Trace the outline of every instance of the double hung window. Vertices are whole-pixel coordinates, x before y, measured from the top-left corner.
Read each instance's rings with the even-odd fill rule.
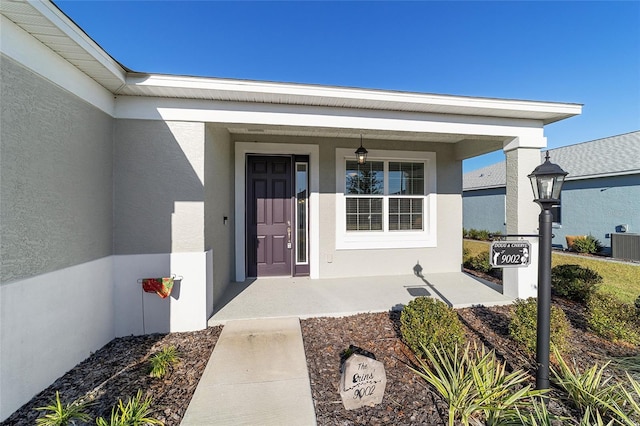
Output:
[[[423,207],[425,191],[425,183],[424,174],[425,164],[421,162],[381,161],[370,161],[361,166],[355,161],[347,161],[345,178],[346,216],[346,231],[407,231],[423,229]]]
[[[429,228],[430,214],[435,214],[432,208],[435,204],[435,153],[401,153],[390,151],[370,153],[367,162],[361,165],[350,156],[346,158],[341,156],[343,150],[338,150],[337,165],[339,175],[337,191],[340,195],[336,213],[337,223],[337,248],[370,248],[401,247],[404,241],[409,247],[428,246],[427,240],[433,240],[434,230]]]

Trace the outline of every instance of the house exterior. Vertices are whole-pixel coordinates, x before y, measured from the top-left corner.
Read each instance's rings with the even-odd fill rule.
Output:
[[[607,251],[611,251],[613,239],[640,233],[640,130],[630,133],[604,138],[549,150],[550,160],[568,172],[561,194],[562,205],[554,211],[554,246],[566,248],[566,235],[592,235],[600,241]],[[505,161],[463,175],[463,206],[464,228],[506,232],[505,216],[506,182]]]
[[[426,273],[460,273],[462,258],[462,160],[501,149],[506,153],[510,191],[507,201],[508,230],[527,234],[536,230],[537,207],[530,201],[527,173],[538,164],[540,149],[545,147],[544,126],[581,113],[581,106],[574,104],[437,95],[349,88],[135,73],[113,59],[51,2],[0,2],[1,19],[0,234],[0,421],[65,372],[115,337],[136,334],[203,329],[218,299],[233,282],[261,276],[309,276],[312,280],[338,277],[411,274],[417,262]],[[535,261],[530,268],[505,271],[505,292],[515,297],[535,294],[537,271]],[[141,279],[173,275],[177,278],[172,295],[165,300],[141,290]],[[369,153],[365,165],[358,164],[353,153],[362,141]]]

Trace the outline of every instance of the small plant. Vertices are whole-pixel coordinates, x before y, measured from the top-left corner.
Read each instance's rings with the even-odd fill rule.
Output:
[[[87,422],[91,419],[86,410],[89,405],[89,403],[76,400],[65,405],[61,402],[59,392],[57,390],[55,399],[51,401],[50,405],[36,408],[36,410],[49,412],[45,416],[36,419],[36,425],[47,426],[64,426],[77,424],[77,422]]]
[[[448,350],[452,350],[458,344],[462,343],[464,334],[462,325],[457,313],[443,302],[429,297],[417,297],[404,308],[401,314],[401,333],[404,340],[418,357],[424,356],[423,347],[428,347],[432,344],[436,343]]]
[[[559,265],[553,268],[551,272],[551,277],[552,289],[556,295],[580,302],[585,302],[596,291],[598,284],[602,283],[603,279],[599,274],[591,269],[577,265],[567,265]]]
[[[178,352],[174,346],[170,346],[164,348],[150,358],[150,376],[156,378],[161,378],[166,376],[173,364],[177,363],[179,360]]]
[[[466,346],[464,352],[460,353],[457,344],[452,351],[433,345],[429,348],[422,347],[428,362],[419,358],[420,370],[412,370],[435,388],[448,404],[448,425],[461,424],[480,424],[493,425],[504,424],[503,419],[515,415],[517,409],[531,406],[533,397],[542,395],[544,391],[532,390],[531,385],[527,385],[528,376],[522,369],[508,374],[504,364],[497,360],[494,351],[487,352],[485,348],[481,348]]]
[[[636,311],[636,315],[639,319],[640,317],[640,296],[639,296],[635,299],[634,304]]]
[[[531,406],[527,409],[523,409],[516,407],[515,413],[504,417],[501,424],[505,425],[524,426],[549,426],[561,424],[564,425],[569,424],[570,418],[555,415],[549,412],[545,403],[538,398],[533,398]]]
[[[521,344],[528,349],[531,353],[535,353],[536,349],[537,327],[537,298],[529,298],[525,300],[517,299],[514,303],[514,314],[509,324],[509,334],[515,341]],[[562,351],[566,346],[566,342],[570,328],[570,324],[563,311],[556,306],[551,306],[551,311],[550,320],[551,324],[550,337],[552,343]]]
[[[596,254],[602,251],[603,247],[600,241],[591,235],[583,237],[579,237],[574,240],[571,248],[579,253]]]
[[[600,367],[596,364],[582,373],[576,365],[572,368],[566,363],[555,347],[554,354],[557,360],[559,371],[551,365],[551,370],[556,384],[567,393],[568,399],[583,415],[583,424],[602,424],[606,421],[618,424],[633,424],[630,417],[622,407],[627,404],[625,392],[621,384],[614,382],[611,376],[605,377],[604,373],[609,361]],[[629,376],[630,382],[634,380]]]
[[[117,405],[113,407],[109,420],[102,417],[96,419],[97,426],[140,426],[150,424],[162,425],[162,422],[150,416],[151,412],[152,397],[143,398],[142,390],[139,390],[134,398],[128,397],[126,405],[120,398]]]
[[[607,339],[615,341],[625,341],[634,344],[640,344],[640,323],[634,306],[620,301],[611,295],[602,293],[595,293],[589,299],[587,303],[587,323],[592,330],[599,335]]]

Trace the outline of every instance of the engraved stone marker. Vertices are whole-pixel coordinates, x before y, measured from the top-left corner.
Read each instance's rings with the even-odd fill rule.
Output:
[[[339,388],[344,407],[348,410],[355,409],[365,406],[373,406],[381,403],[383,398],[386,385],[386,374],[384,366],[381,362],[365,356],[357,354],[353,354],[345,361],[342,372]]]

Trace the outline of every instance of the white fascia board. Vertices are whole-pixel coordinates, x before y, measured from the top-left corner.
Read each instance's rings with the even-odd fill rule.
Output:
[[[124,84],[126,80],[126,72],[113,58],[88,36],[71,20],[60,11],[56,6],[49,2],[39,1],[29,1],[29,4],[60,30],[109,71],[113,76],[117,78]]]
[[[540,139],[543,133],[543,123],[535,120],[513,119],[496,117],[470,116],[345,108],[234,102],[137,97],[133,96],[119,96],[116,101],[116,118],[174,121],[188,121],[230,124],[249,124],[267,126],[285,126],[336,129],[347,129],[375,131],[419,132],[470,135],[487,135],[503,137],[519,137],[523,139]]]
[[[70,92],[113,117],[115,110],[115,105],[113,94],[70,63],[44,45],[4,16],[0,14],[0,26],[2,33],[2,43],[0,43],[0,52],[10,58],[55,84]]]
[[[576,104],[534,101],[468,97],[391,91],[296,84],[217,79],[180,76],[158,75],[145,75],[143,76],[133,76],[128,79],[128,84],[144,87],[154,87],[184,89],[197,89],[213,91],[247,93],[256,93],[264,95],[326,98],[361,101],[397,103],[412,103],[418,105],[429,105],[462,109],[467,108],[483,108],[495,110],[539,113],[540,112],[571,116],[581,114],[582,105]]]

